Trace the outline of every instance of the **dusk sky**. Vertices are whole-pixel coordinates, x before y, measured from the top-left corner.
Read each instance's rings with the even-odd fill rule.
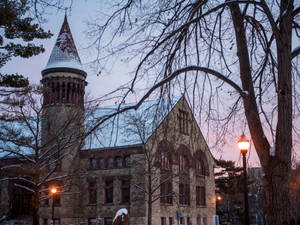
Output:
[[[116,59],[112,64],[103,65],[106,67],[105,71],[101,71],[101,75],[97,77],[97,71],[90,68],[89,63],[93,58],[93,54],[90,50],[84,49],[88,46],[89,42],[84,33],[87,30],[86,21],[94,19],[98,9],[103,9],[103,2],[92,3],[89,1],[76,1],[73,4],[72,12],[68,11],[68,20],[75,43],[87,75],[88,86],[86,88],[86,92],[91,94],[94,97],[101,96],[115,89],[130,79],[129,74],[134,67],[134,65],[129,66],[120,64],[120,59]],[[45,53],[26,59],[15,58],[9,62],[2,68],[3,72],[14,73],[19,73],[24,75],[29,78],[31,84],[39,84],[41,79],[41,72],[45,67],[47,63],[64,18],[64,11],[53,11],[52,14],[46,17],[48,21],[47,23],[43,24],[43,28],[50,31],[54,34],[52,38],[43,42],[38,41],[37,43],[42,43],[46,49]],[[227,143],[223,153],[219,154],[212,150],[212,153],[218,158],[222,155],[222,159],[230,159],[236,161],[241,165],[241,157],[236,142],[237,140],[232,139],[232,144]],[[259,163],[252,143],[248,156],[249,162],[251,166],[257,166]]]

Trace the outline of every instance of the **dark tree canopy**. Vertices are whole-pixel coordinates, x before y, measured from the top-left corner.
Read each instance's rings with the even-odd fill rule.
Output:
[[[17,57],[28,58],[39,54],[45,51],[42,45],[37,45],[32,42],[36,39],[46,39],[51,37],[52,35],[49,31],[45,31],[41,28],[39,24],[34,23],[34,18],[29,16],[30,1],[24,0],[5,0],[0,2],[0,28],[1,32],[0,39],[0,68],[4,66],[8,61],[12,60],[13,57]],[[28,79],[23,76],[25,75],[15,74],[4,74],[0,73],[0,86],[23,87],[28,85]]]

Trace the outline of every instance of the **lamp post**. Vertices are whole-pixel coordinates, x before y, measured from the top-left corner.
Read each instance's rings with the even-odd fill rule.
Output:
[[[53,186],[50,190],[52,197],[52,225],[54,225],[54,196],[55,196],[57,192],[57,188]]]
[[[243,164],[244,182],[244,194],[245,214],[245,224],[248,225],[249,225],[249,214],[248,197],[248,182],[247,177],[246,160],[246,154],[248,150],[250,145],[249,140],[248,141],[243,133],[241,137],[238,141],[238,146],[241,152],[243,159]]]

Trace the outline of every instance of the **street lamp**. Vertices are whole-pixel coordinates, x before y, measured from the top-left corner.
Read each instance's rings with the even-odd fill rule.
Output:
[[[247,177],[246,160],[246,154],[249,148],[250,144],[249,139],[248,141],[243,133],[241,137],[238,141],[238,146],[241,152],[243,159],[243,164],[244,182],[244,195],[245,213],[245,224],[248,225],[249,225],[249,214],[248,197],[248,184]]]
[[[50,190],[52,197],[52,225],[54,225],[54,196],[55,196],[57,192],[57,189],[54,185],[53,188],[52,186]]]

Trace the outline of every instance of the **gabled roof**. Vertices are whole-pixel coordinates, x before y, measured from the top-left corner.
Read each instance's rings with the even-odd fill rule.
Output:
[[[72,35],[67,19],[66,15],[63,23],[55,44],[52,51],[46,67],[42,72],[42,74],[50,70],[57,69],[71,69],[78,70],[84,73],[79,55],[78,54]]]
[[[180,99],[179,97],[169,99],[162,99],[145,101],[137,110],[132,109],[112,117],[103,124],[85,140],[85,144],[82,148],[86,150],[93,149],[121,148],[125,147],[141,145],[147,141],[148,139],[158,127],[168,114],[174,107]],[[119,106],[115,106],[105,107],[94,109],[87,113],[85,122],[86,124],[86,129],[88,130],[90,126],[98,121],[102,118],[117,111]],[[129,106],[133,104],[123,104],[121,108]]]

